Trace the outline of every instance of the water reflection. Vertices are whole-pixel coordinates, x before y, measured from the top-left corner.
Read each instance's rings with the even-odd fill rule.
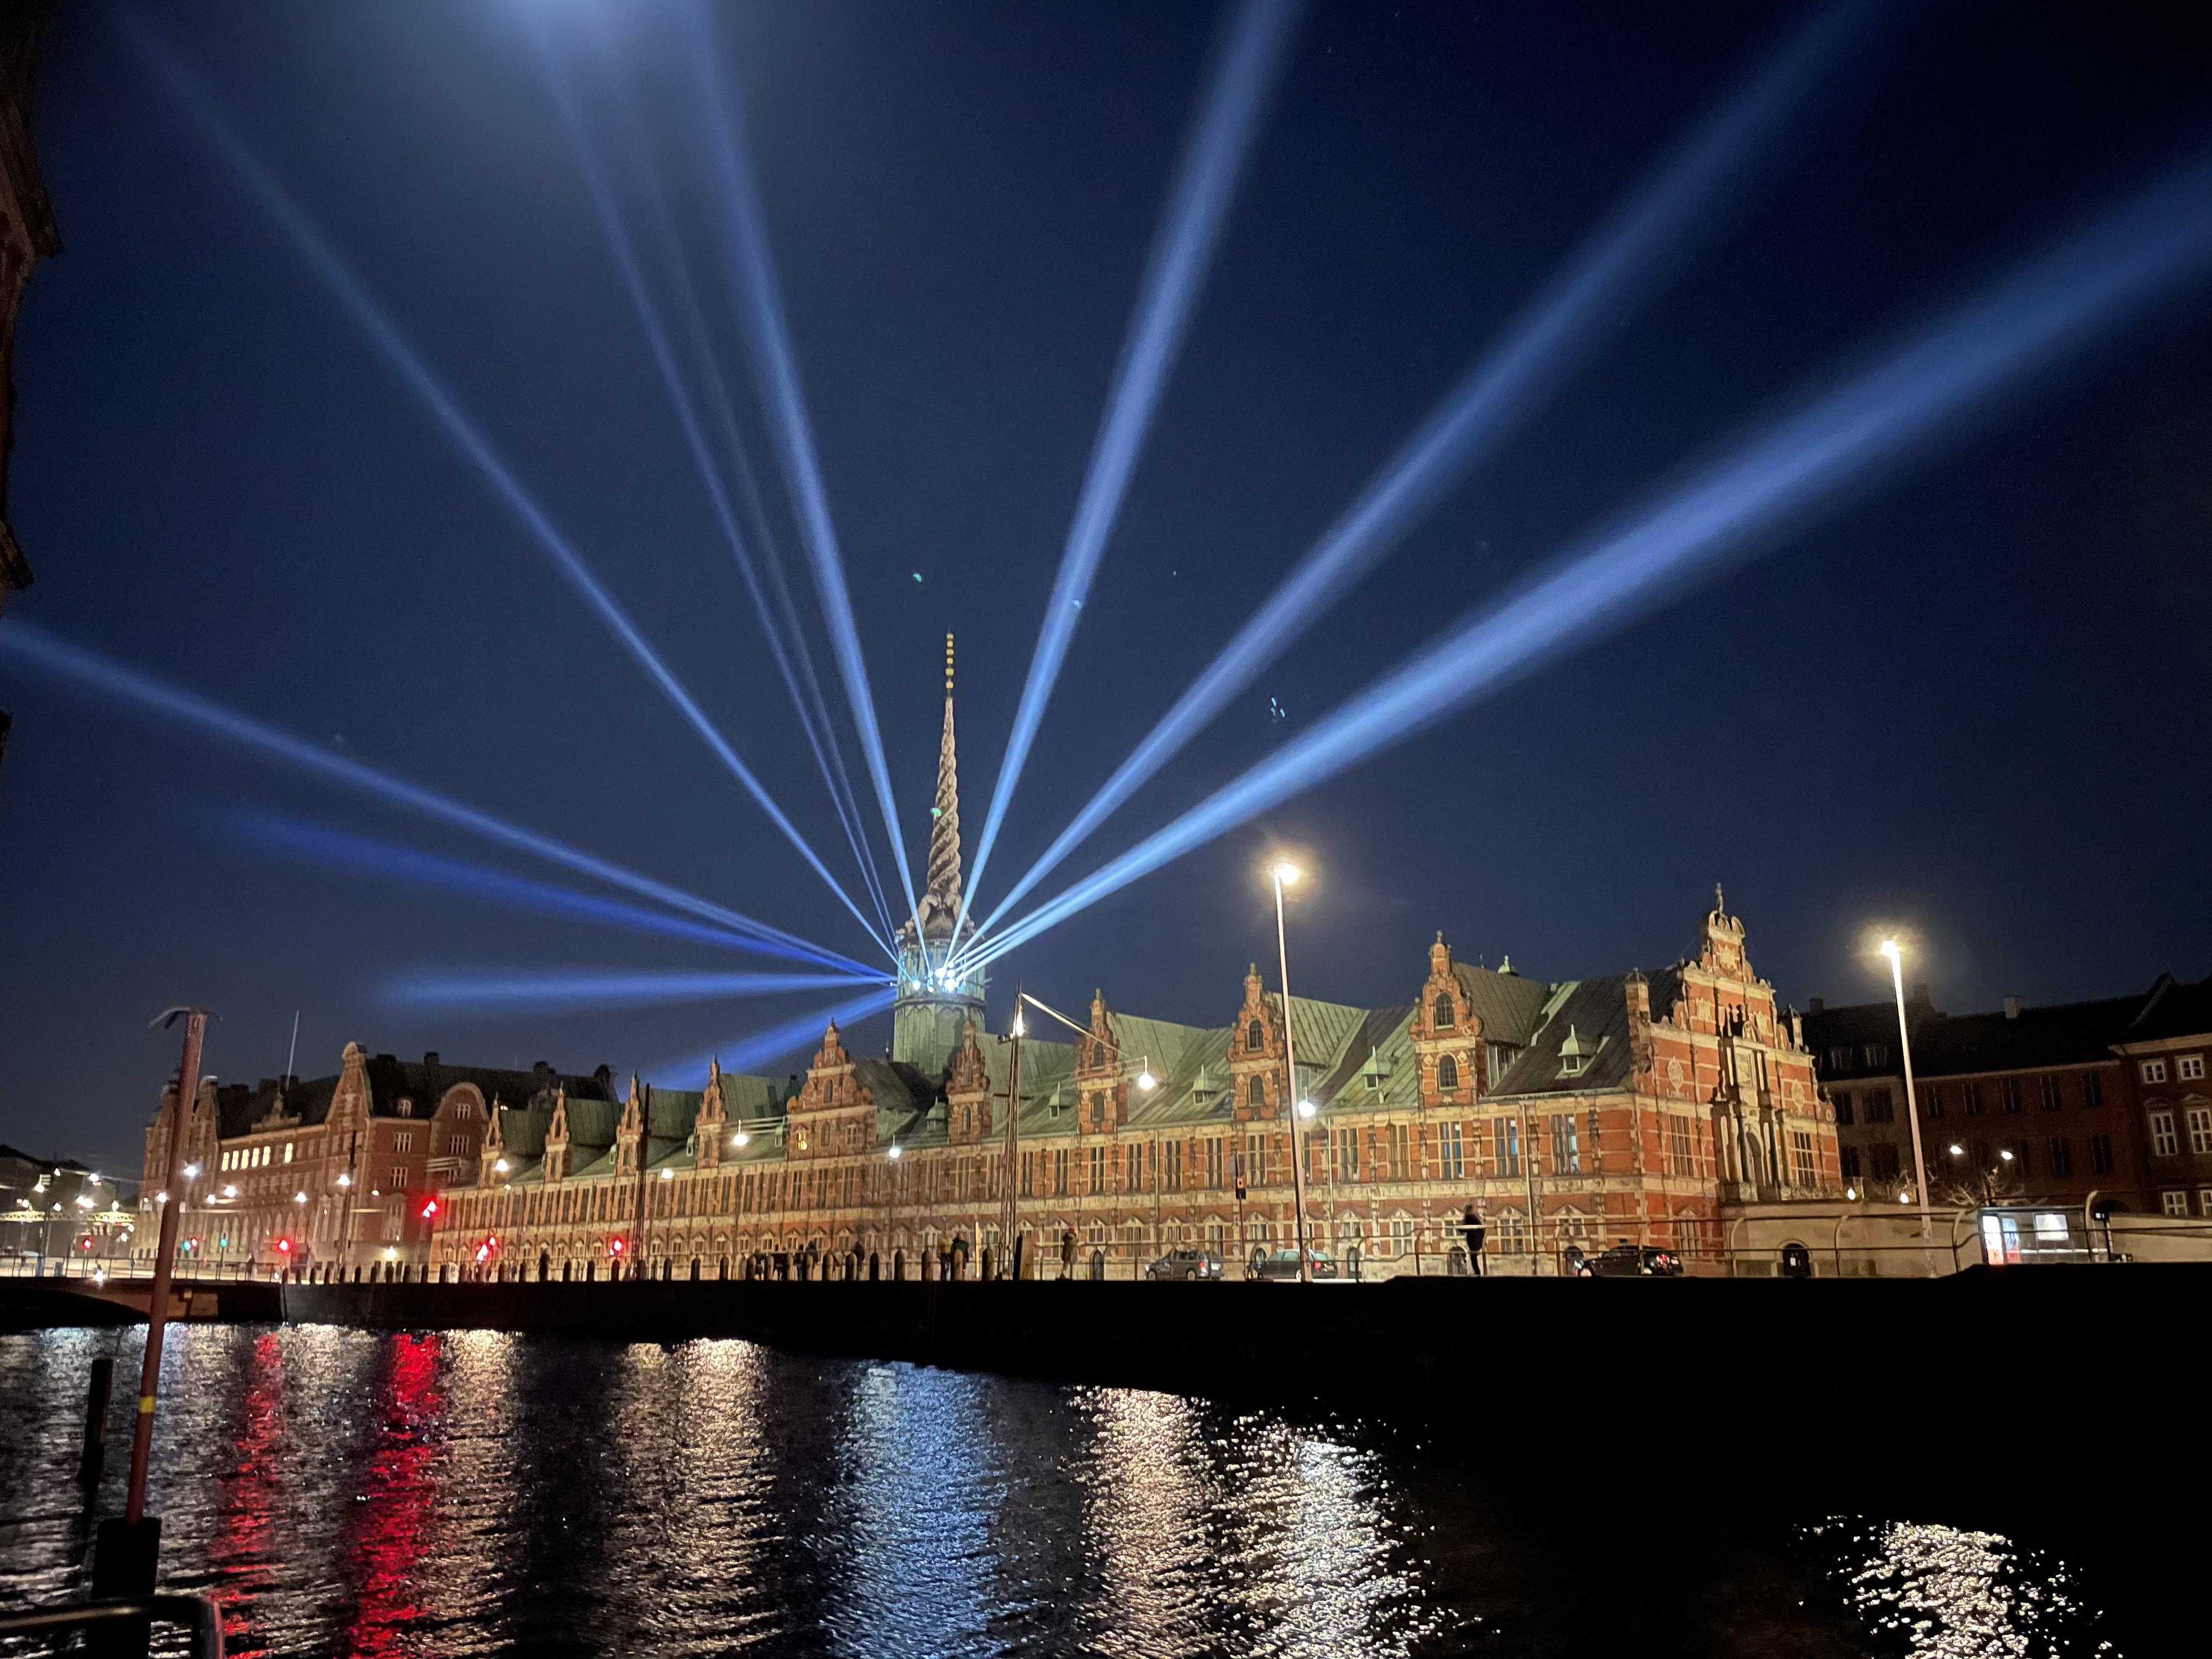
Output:
[[[2041,1659],[2041,1656],[2109,1653],[2115,1650],[2096,1632],[2099,1618],[2078,1596],[2065,1566],[2023,1551],[2002,1535],[1935,1524],[1838,1520],[1805,1529],[1835,1552],[1833,1571],[1871,1632],[1896,1638],[1908,1652],[1945,1659]]]
[[[998,1654],[1353,1658],[1423,1654],[1936,1655],[1944,1659],[2027,1659],[2111,1651],[2081,1587],[2058,1564],[1998,1534],[1880,1519],[1760,1528],[1668,1515],[1619,1528],[1580,1494],[1486,1474],[1480,1462],[1377,1432],[1128,1390],[1062,1389],[914,1368],[807,1358],[726,1340],[624,1347],[474,1333],[434,1335],[189,1327],[173,1333],[153,1487],[168,1583],[221,1596],[234,1652],[251,1655],[761,1655],[763,1659]],[[112,1348],[126,1378],[136,1364],[129,1334],[60,1332],[0,1338],[0,1600],[19,1604],[83,1593],[90,1522],[74,1474],[82,1384],[93,1355]],[[99,1513],[120,1511],[125,1460],[118,1449],[95,1497]],[[127,1445],[128,1385],[111,1402],[111,1443]]]

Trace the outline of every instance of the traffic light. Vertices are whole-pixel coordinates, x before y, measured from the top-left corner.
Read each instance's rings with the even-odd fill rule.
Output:
[[[276,1244],[276,1248],[279,1253],[288,1255],[292,1253],[294,1247],[293,1241],[289,1238],[279,1239]]]
[[[419,1212],[420,1218],[427,1222],[434,1219],[439,1210],[439,1202],[434,1197],[425,1200]]]

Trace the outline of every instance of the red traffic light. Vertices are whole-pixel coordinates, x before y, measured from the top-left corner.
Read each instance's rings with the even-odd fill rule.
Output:
[[[277,1242],[276,1248],[280,1253],[289,1255],[292,1252],[294,1246],[293,1242],[287,1237]]]
[[[419,1212],[421,1218],[427,1220],[432,1219],[437,1214],[440,1206],[434,1198],[425,1201]]]
[[[623,1239],[617,1237],[609,1241],[608,1249],[611,1255],[618,1256],[623,1253],[627,1244]]]

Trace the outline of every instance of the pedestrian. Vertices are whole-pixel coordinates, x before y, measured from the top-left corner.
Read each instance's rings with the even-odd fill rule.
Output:
[[[1461,1229],[1468,1253],[1471,1272],[1476,1276],[1482,1276],[1484,1270],[1482,1254],[1486,1233],[1486,1223],[1471,1204],[1465,1207],[1461,1222]]]
[[[1060,1255],[1063,1269],[1063,1279],[1073,1279],[1078,1250],[1078,1240],[1074,1231],[1071,1228],[1065,1231],[1060,1243]]]

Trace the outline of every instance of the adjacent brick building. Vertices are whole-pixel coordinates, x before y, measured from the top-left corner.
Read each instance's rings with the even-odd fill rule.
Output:
[[[2203,1082],[2205,1055],[2212,1053],[2212,992],[2164,976],[2147,992],[2112,999],[2034,1007],[2008,998],[2001,1010],[1956,1017],[1936,1008],[1917,986],[1905,1006],[1931,1197],[1938,1204],[1995,1200],[2080,1206],[2091,1199],[2124,1211],[2212,1215],[2212,1089]],[[1854,1191],[1881,1200],[1911,1191],[1913,1171],[1896,1008],[1892,1001],[1828,1009],[1817,1000],[1804,1018],[1808,1044],[1836,1112],[1843,1178]]]

